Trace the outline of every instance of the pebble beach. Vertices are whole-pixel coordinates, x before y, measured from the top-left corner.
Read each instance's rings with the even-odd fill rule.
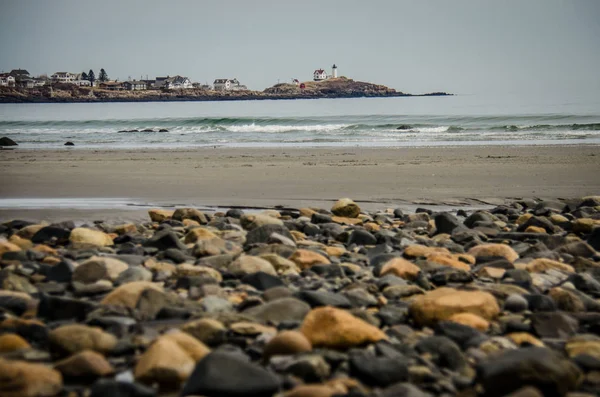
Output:
[[[16,396],[383,396],[590,396],[598,393],[600,380],[600,196],[555,200],[510,200],[485,210],[460,209],[438,211],[422,208],[409,212],[389,206],[366,211],[352,199],[341,199],[327,206],[247,211],[235,209],[204,213],[196,208],[150,209],[144,221],[119,223],[96,220],[85,223],[12,220],[0,224],[0,396]]]

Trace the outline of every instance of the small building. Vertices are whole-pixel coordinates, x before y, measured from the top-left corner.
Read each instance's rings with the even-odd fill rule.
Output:
[[[322,81],[327,79],[328,77],[326,71],[323,69],[318,69],[314,71],[313,77],[314,81]]]
[[[127,81],[122,83],[123,88],[130,91],[145,90],[147,89],[147,84],[143,81],[133,80],[131,81]]]
[[[122,82],[112,81],[108,81],[104,82],[100,82],[98,86],[101,89],[115,91],[123,90]]]
[[[1,74],[0,75],[0,86],[10,87],[14,87],[16,82],[14,76],[12,76],[8,73],[3,73]]]
[[[25,88],[30,89],[35,87],[35,83],[34,80],[29,78],[25,79],[21,78],[18,82],[17,85],[22,88]]]
[[[167,89],[188,89],[193,88],[192,82],[189,78],[177,75],[178,76],[171,77],[166,80],[164,86]]]
[[[337,68],[336,64],[333,64],[332,69],[332,76],[330,77],[335,78],[337,78],[338,77],[337,72]]]
[[[238,91],[247,90],[247,86],[240,84],[236,77],[233,79],[216,79],[213,84],[214,91]]]
[[[77,75],[69,72],[55,72],[50,78],[54,81],[52,82],[63,83],[71,83],[76,80],[77,80]]]
[[[78,86],[87,87],[91,87],[92,84],[91,83],[89,80],[78,79],[71,82],[71,83]]]
[[[155,88],[156,81],[155,79],[151,80],[147,79],[141,79],[143,80],[138,80],[146,84],[146,89],[150,89]]]
[[[21,82],[19,81],[30,79],[30,75],[28,71],[23,69],[13,69],[9,74],[14,77],[16,82]]]

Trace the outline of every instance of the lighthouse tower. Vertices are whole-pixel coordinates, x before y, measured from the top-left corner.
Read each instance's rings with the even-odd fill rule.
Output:
[[[332,70],[332,78],[337,78],[337,66],[334,64],[333,63]]]

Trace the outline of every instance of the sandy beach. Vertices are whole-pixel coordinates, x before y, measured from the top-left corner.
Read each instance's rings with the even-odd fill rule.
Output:
[[[600,147],[591,146],[494,146],[407,148],[289,148],[269,149],[247,148],[197,148],[186,150],[101,150],[64,149],[58,150],[0,150],[0,198],[119,198],[156,205],[237,206],[251,207],[294,206],[321,206],[340,197],[351,197],[367,208],[412,204],[445,204],[450,205],[497,204],[506,199],[524,197],[558,198],[590,195],[599,193]],[[34,216],[43,215],[48,211],[5,209],[0,212],[0,217],[4,219],[25,214]]]

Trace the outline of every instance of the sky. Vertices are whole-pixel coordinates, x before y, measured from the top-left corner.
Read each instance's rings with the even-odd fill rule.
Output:
[[[338,75],[385,85],[410,94],[441,91],[463,94],[490,92],[515,93],[534,92],[539,93],[600,92],[600,0],[470,0],[436,1],[372,0],[368,1],[340,0],[217,0],[213,1],[163,0],[0,0],[0,71],[23,68],[34,75],[64,71],[76,72],[105,69],[110,77],[122,80],[180,74],[198,82],[211,82],[217,78],[237,78],[251,89],[261,89],[293,79],[310,80],[315,69],[324,68],[329,71],[333,63],[338,64]]]

